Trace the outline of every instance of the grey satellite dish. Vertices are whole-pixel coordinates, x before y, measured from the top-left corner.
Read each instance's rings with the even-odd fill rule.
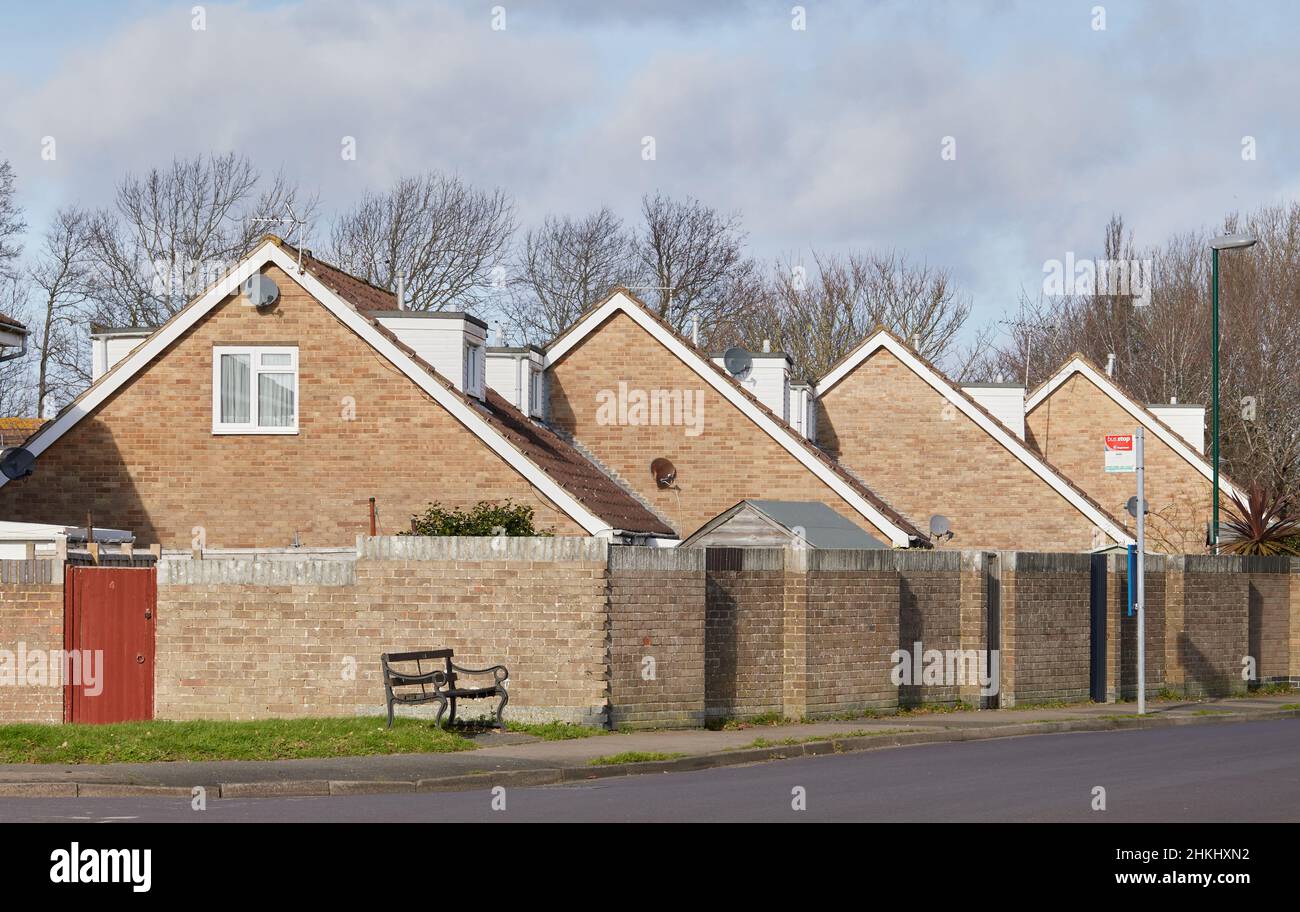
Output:
[[[746,349],[736,346],[727,349],[724,355],[724,365],[729,373],[738,377],[747,374],[752,365],[752,356]]]
[[[1126,503],[1126,511],[1135,518],[1137,517],[1137,496],[1131,496]],[[1150,514],[1149,501],[1143,500],[1144,514]]]
[[[942,515],[938,514],[931,516],[929,523],[931,538],[951,538],[953,533],[951,532],[949,519]]]
[[[267,276],[260,274],[251,276],[243,283],[242,292],[257,309],[265,308],[275,303],[278,299],[280,292],[275,282]]]
[[[20,447],[15,447],[4,450],[0,457],[0,472],[11,481],[32,475],[36,457],[27,449]]]

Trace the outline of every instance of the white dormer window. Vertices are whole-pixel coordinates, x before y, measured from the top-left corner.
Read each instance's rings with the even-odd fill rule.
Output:
[[[213,346],[213,434],[296,434],[298,430],[298,349],[294,347],[246,346]]]
[[[530,415],[534,417],[544,417],[543,386],[543,374],[541,370],[530,368],[530,382],[528,403]]]
[[[463,368],[464,372],[463,376],[462,389],[467,393],[481,398],[485,392],[480,388],[479,377],[484,373],[484,365],[482,360],[484,356],[483,346],[470,343],[466,343],[464,347]]]

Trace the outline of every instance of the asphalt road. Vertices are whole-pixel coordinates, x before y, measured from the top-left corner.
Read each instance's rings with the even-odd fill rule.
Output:
[[[276,799],[212,799],[203,812],[191,809],[189,800],[165,798],[0,799],[0,821],[345,822],[349,821],[632,822],[677,821],[784,821],[1239,822],[1300,821],[1300,719],[1235,724],[1037,736],[977,742],[939,744],[798,759],[696,772],[615,778],[563,786],[506,789],[504,810],[494,810],[490,791]],[[1105,788],[1106,810],[1092,810],[1095,787]],[[796,788],[804,789],[807,810],[793,810]]]

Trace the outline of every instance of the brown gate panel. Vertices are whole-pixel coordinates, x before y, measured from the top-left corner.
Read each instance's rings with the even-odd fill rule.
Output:
[[[81,654],[83,666],[88,655],[94,655],[95,681],[64,682],[65,721],[95,723],[147,720],[153,718],[155,654],[156,570],[152,568],[130,568],[69,566],[65,578],[65,649]]]

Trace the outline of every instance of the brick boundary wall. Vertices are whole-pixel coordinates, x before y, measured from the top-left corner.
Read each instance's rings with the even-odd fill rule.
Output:
[[[783,549],[760,548],[707,548],[706,553],[705,677],[706,715],[710,718],[732,718],[784,712],[785,588],[785,554]]]
[[[1001,604],[1000,707],[1043,701],[1083,701],[1089,698],[1091,655],[1091,605],[1090,600],[1091,558],[1089,554],[1057,553],[1000,552],[1001,574]]]
[[[1179,579],[1181,591],[1167,593],[1171,618],[1167,629],[1171,641],[1166,645],[1167,677],[1171,687],[1188,697],[1240,695],[1247,692],[1247,683],[1242,676],[1242,659],[1249,654],[1250,578],[1243,570],[1243,558],[1229,556],[1182,555],[1168,557],[1169,574]]]
[[[155,710],[160,719],[231,719],[323,715],[373,715],[384,711],[379,654],[425,648],[454,648],[457,663],[472,668],[501,663],[511,670],[509,717],[605,724],[607,703],[606,540],[590,538],[459,538],[380,537],[359,539],[356,561],[213,560],[160,562],[157,646],[158,664]],[[463,701],[463,717],[485,714],[491,701]],[[403,715],[431,715],[434,703],[420,708],[398,708]]]
[[[1126,554],[1109,554],[1107,558],[1106,629],[1106,693],[1108,701],[1136,700],[1138,690],[1137,659],[1137,614],[1129,616],[1127,608],[1128,592],[1128,562]],[[1164,556],[1148,554],[1145,560],[1146,642],[1146,694],[1148,698],[1158,695],[1166,686],[1166,670],[1167,588],[1170,579]]]
[[[158,562],[159,588],[155,714],[159,719],[221,719],[381,713],[383,707],[378,655],[385,651],[451,646],[461,664],[479,667],[500,662],[512,669],[509,717],[635,726],[697,726],[712,718],[779,712],[791,718],[816,718],[923,703],[983,705],[978,682],[895,685],[891,679],[899,649],[981,654],[988,646],[990,578],[998,578],[1001,706],[1048,700],[1084,700],[1089,696],[1091,557],[1081,554],[734,549],[690,550],[621,547],[588,537],[500,538],[361,537],[354,551],[300,556],[291,550],[197,560],[171,553]],[[1242,658],[1255,655],[1263,682],[1300,679],[1300,561],[1201,556],[1149,557],[1147,567],[1147,693],[1167,688],[1185,696],[1243,693]],[[0,562],[0,649],[60,649],[63,623],[63,576],[54,562]],[[1111,700],[1136,697],[1136,623],[1124,615],[1125,558],[1107,558],[1106,693]],[[18,689],[0,687],[0,721],[62,721],[59,686]],[[461,708],[474,716],[489,709],[482,700]],[[432,714],[431,705],[405,713]]]
[[[806,715],[812,718],[873,710],[892,711],[898,707],[899,691],[891,681],[892,657],[899,643],[900,575],[895,552],[882,550],[864,551],[802,551],[807,560],[806,634],[807,638],[807,681]]]
[[[1256,659],[1256,680],[1263,684],[1290,681],[1292,646],[1291,616],[1292,559],[1285,557],[1242,557],[1242,571],[1247,578],[1248,636],[1248,654]]]
[[[615,727],[699,727],[705,722],[705,624],[706,610],[705,557],[704,551],[616,546],[609,550],[609,626],[610,720]]]
[[[64,596],[62,568],[53,560],[0,560],[0,650],[7,651],[0,661],[0,723],[59,723],[63,721],[63,702],[61,680],[49,680],[49,662],[44,663],[45,684],[40,677],[29,678],[31,659],[40,652],[48,659],[51,653],[62,651],[64,644]]]

